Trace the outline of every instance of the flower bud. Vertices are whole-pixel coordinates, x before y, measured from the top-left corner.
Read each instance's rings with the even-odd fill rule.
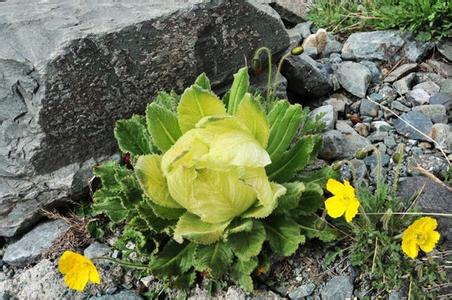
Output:
[[[298,46],[293,48],[292,47],[291,54],[292,55],[297,56],[303,53],[304,52],[304,48],[302,46]]]

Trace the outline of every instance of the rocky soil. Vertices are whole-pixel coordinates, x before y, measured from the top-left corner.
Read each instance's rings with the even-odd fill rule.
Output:
[[[324,113],[323,119],[327,126],[324,135],[324,147],[320,155],[319,164],[347,159],[353,163],[360,178],[372,186],[375,179],[376,156],[372,154],[361,160],[355,158],[356,151],[373,145],[379,149],[383,155],[385,177],[391,182],[391,172],[395,164],[391,158],[399,145],[405,145],[405,159],[401,173],[400,192],[402,196],[410,196],[425,184],[424,191],[418,199],[418,204],[424,211],[443,212],[452,212],[452,194],[449,189],[424,176],[426,171],[444,181],[452,156],[452,41],[444,41],[438,44],[416,42],[409,34],[396,31],[377,31],[352,34],[348,37],[329,35],[326,49],[306,49],[305,54],[289,58],[283,68],[283,80],[289,100],[312,107],[312,115]],[[0,299],[141,299],[144,292],[155,297],[166,288],[151,276],[143,277],[138,273],[107,263],[100,264],[103,281],[100,286],[90,286],[84,294],[77,294],[66,289],[49,249],[73,228],[62,220],[51,220],[40,224],[22,236],[2,240],[0,256]],[[361,297],[367,294],[369,287],[354,284],[354,280],[359,274],[351,267],[347,257],[338,257],[329,265],[324,264],[326,249],[314,243],[301,248],[295,255],[286,259],[274,258],[274,267],[268,276],[259,278],[256,295],[248,295],[235,286],[224,287],[216,296],[231,299],[253,298],[258,299],[277,299],[281,298],[300,299],[342,299],[354,296]],[[99,243],[92,240],[79,248],[88,256],[108,255],[115,257],[119,254],[112,248],[114,236]],[[287,31],[293,45],[299,44],[311,34],[316,32],[316,28],[309,22],[294,24],[294,16],[289,14],[291,22]],[[452,232],[450,220],[441,219],[440,224],[443,235],[443,245],[450,249]],[[201,283],[187,295],[194,299],[210,297],[207,287]],[[351,171],[345,167],[341,169],[343,178],[350,178]],[[403,293],[395,290],[390,299],[401,299]],[[164,290],[170,297],[179,295],[177,291]]]

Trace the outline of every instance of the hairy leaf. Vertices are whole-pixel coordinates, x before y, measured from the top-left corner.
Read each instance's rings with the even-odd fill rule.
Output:
[[[176,220],[169,220],[160,218],[155,214],[153,209],[151,205],[146,201],[142,201],[137,207],[137,212],[140,218],[144,221],[150,231],[159,232],[167,231],[167,228],[176,224]]]
[[[200,87],[209,91],[211,90],[211,86],[210,81],[207,76],[204,72],[198,76],[195,82],[196,85],[200,86]]]
[[[222,242],[218,242],[211,245],[199,245],[196,254],[195,266],[197,270],[202,271],[209,271],[213,277],[218,278],[228,269],[232,262],[233,254],[231,248],[226,244]]]
[[[234,76],[234,80],[230,90],[230,93],[228,99],[228,114],[234,115],[237,111],[238,107],[244,96],[248,92],[249,86],[249,76],[247,67],[242,67]]]
[[[305,190],[302,195],[299,204],[299,209],[297,210],[298,214],[303,215],[309,214],[314,212],[318,210],[322,205],[324,201],[323,196],[323,190],[320,185],[313,182],[310,182],[305,185]]]
[[[288,183],[284,183],[283,185],[287,190],[286,194],[281,197],[278,202],[278,206],[274,213],[284,213],[289,213],[298,207],[302,193],[305,191],[305,185],[301,182],[290,182]]]
[[[266,231],[267,239],[272,250],[279,254],[283,256],[288,256],[293,254],[298,248],[299,244],[305,242],[305,236],[300,234],[300,226],[294,221],[286,216],[272,216],[265,220],[264,224]]]
[[[152,139],[147,130],[145,118],[143,116],[133,115],[131,118],[117,121],[114,130],[114,135],[118,143],[120,150],[124,153],[129,153],[133,156],[143,155],[152,153],[153,151]]]
[[[171,239],[165,246],[162,251],[158,253],[158,255],[153,256],[151,260],[149,265],[151,272],[155,275],[163,277],[174,275],[175,276],[182,274],[186,272],[192,267],[196,250],[196,244],[187,242],[182,244],[177,243]]]
[[[227,226],[229,225],[230,221],[222,223],[212,224],[203,222],[199,217],[190,213],[186,213],[182,215],[177,223],[174,233],[174,239],[180,243],[182,243],[184,238],[197,243],[206,245],[211,244],[219,240]]]
[[[181,97],[181,99],[178,108],[178,122],[183,134],[184,133],[193,128],[203,118],[207,116],[224,115],[226,114],[226,110],[222,101],[213,93],[194,84],[193,86],[185,90]]]
[[[242,288],[248,292],[252,292],[253,290],[253,283],[252,279],[250,275],[256,268],[258,264],[258,262],[257,258],[254,258],[244,261],[240,259],[233,265],[231,275],[234,280],[239,283]]]
[[[267,147],[269,136],[269,126],[267,118],[259,103],[248,93],[246,93],[238,107],[236,114],[238,119],[244,123],[251,133],[264,149]]]
[[[228,238],[228,243],[231,247],[237,257],[241,260],[245,261],[251,258],[257,256],[261,252],[262,246],[266,238],[266,234],[265,229],[261,222],[257,221],[254,221],[252,230],[248,232],[245,231],[230,235]]]
[[[148,132],[150,133],[155,144],[159,149],[163,152],[167,151],[178,139],[182,134],[178,122],[176,115],[168,109],[155,103],[151,103],[146,110],[146,119]]]

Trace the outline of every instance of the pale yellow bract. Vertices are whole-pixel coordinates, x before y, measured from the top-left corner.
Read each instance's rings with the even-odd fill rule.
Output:
[[[423,251],[427,253],[432,251],[439,240],[440,236],[439,232],[435,231],[438,225],[436,220],[430,217],[422,217],[415,221],[403,232],[402,241],[402,249],[405,254],[410,258],[414,259],[418,256],[419,248]]]
[[[70,251],[65,251],[59,260],[58,265],[59,270],[64,276],[64,281],[67,286],[72,289],[79,291],[83,291],[88,282],[99,284],[100,282],[100,276],[95,266],[90,259],[84,256],[74,252]]]
[[[327,190],[334,195],[327,199],[325,203],[326,210],[329,216],[333,218],[338,218],[345,214],[345,218],[348,223],[350,223],[357,213],[360,205],[359,201],[355,195],[355,190],[346,179],[343,184],[340,182],[333,179],[329,179],[327,183]]]

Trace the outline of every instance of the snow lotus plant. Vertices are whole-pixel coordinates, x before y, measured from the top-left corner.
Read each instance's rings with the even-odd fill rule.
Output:
[[[118,121],[114,132],[121,151],[131,156],[128,167],[109,162],[95,168],[95,174],[102,180],[102,187],[94,193],[94,213],[107,215],[113,225],[126,224],[117,245],[130,250],[130,241],[134,252],[149,258],[149,273],[169,280],[177,286],[188,286],[193,283],[197,270],[206,276],[217,278],[226,272],[247,290],[252,290],[253,286],[250,274],[261,264],[264,254],[273,252],[285,256],[293,254],[305,238],[318,235],[319,230],[305,230],[314,225],[311,215],[322,205],[323,187],[331,169],[324,169],[314,174],[300,174],[306,165],[315,158],[321,145],[321,123],[308,119],[308,110],[284,100],[265,102],[259,95],[250,93],[248,70],[242,67],[235,76],[230,91],[221,99],[212,92],[208,78],[203,73],[180,97],[174,93],[160,93],[147,108],[145,117],[136,115],[129,119]]]

